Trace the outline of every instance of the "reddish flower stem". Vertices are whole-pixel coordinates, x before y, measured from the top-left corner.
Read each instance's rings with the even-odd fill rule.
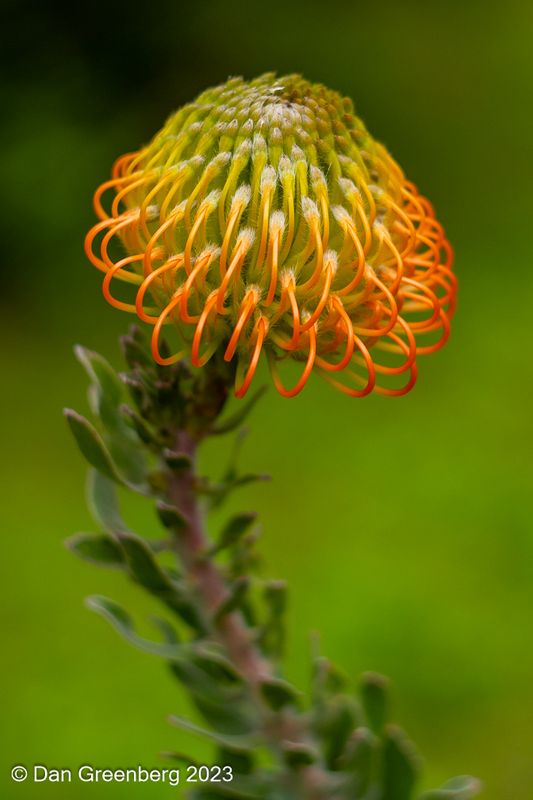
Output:
[[[207,615],[211,616],[226,598],[228,592],[222,575],[212,560],[200,557],[208,550],[209,542],[205,532],[200,508],[195,490],[195,475],[194,470],[197,442],[187,431],[180,431],[177,436],[176,450],[189,456],[193,466],[185,472],[173,472],[170,483],[169,498],[185,517],[188,523],[186,529],[180,533],[177,544],[180,559],[197,587]],[[271,675],[271,669],[254,646],[251,635],[240,612],[233,612],[224,616],[217,625],[214,634],[225,648],[231,660],[252,687],[256,688],[260,681]]]
[[[175,451],[188,455],[192,463],[190,470],[171,471],[168,499],[183,515],[188,523],[177,539],[176,545],[178,556],[190,579],[195,583],[205,616],[212,619],[216,610],[227,597],[228,591],[223,575],[213,561],[202,557],[208,549],[210,543],[205,531],[196,491],[195,460],[198,442],[186,431],[179,431],[176,436]],[[232,611],[212,626],[212,635],[224,648],[228,657],[247,682],[261,719],[263,733],[274,751],[280,756],[284,742],[299,743],[308,743],[310,737],[302,720],[292,713],[270,711],[262,700],[259,689],[261,682],[275,676],[272,666],[259,652],[253,641],[253,635],[239,611]],[[295,796],[304,800],[328,800],[331,796],[330,779],[320,766],[310,765],[287,774],[287,781],[298,792]]]

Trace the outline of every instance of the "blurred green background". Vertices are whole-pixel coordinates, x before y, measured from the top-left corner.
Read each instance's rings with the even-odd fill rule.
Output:
[[[531,323],[533,183],[532,78],[533,6],[524,2],[382,2],[378,4],[274,0],[256,5],[235,1],[180,4],[173,2],[110,4],[95,0],[81,13],[75,5],[5,3],[7,38],[2,48],[4,129],[0,148],[2,275],[0,348],[2,352],[2,580],[4,724],[2,796],[12,798],[171,798],[177,790],[162,786],[11,784],[8,769],[16,763],[76,768],[81,762],[101,766],[162,765],[158,751],[183,747],[196,756],[206,751],[165,724],[166,714],[187,711],[186,699],[158,661],[128,648],[103,621],[84,609],[81,598],[92,592],[108,594],[139,615],[150,612],[145,599],[115,574],[100,572],[76,560],[61,545],[67,534],[92,528],[83,497],[84,465],[60,415],[63,404],[85,411],[85,379],[71,352],[75,341],[100,350],[119,366],[118,337],[130,320],[102,301],[99,276],[82,254],[82,239],[93,220],[90,197],[117,155],[147,141],[173,109],[229,75],[297,71],[353,97],[359,114],[435,204],[456,250],[461,296],[451,341],[444,350],[422,362],[419,384],[407,398],[349,400],[315,379],[297,400],[284,401],[272,391],[256,411],[244,457],[246,466],[273,473],[275,482],[240,494],[240,508],[258,508],[266,528],[262,548],[270,574],[288,579],[291,589],[289,675],[304,687],[308,681],[308,633],[320,629],[323,650],[354,676],[369,668],[388,674],[394,683],[395,713],[427,758],[423,788],[467,771],[484,779],[486,800],[530,799],[533,785],[531,720],[533,712],[533,516]],[[137,505],[130,508],[139,530],[155,527],[152,509]],[[206,469],[224,459],[221,443],[204,457]]]

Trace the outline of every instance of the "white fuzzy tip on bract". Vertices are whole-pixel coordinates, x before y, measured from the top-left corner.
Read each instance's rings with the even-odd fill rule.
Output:
[[[312,165],[310,168],[310,174],[312,183],[315,188],[322,188],[327,189],[327,182],[324,174],[322,170],[316,166]]]
[[[211,210],[215,208],[219,201],[221,192],[218,190],[213,190],[206,196],[200,205],[200,210],[207,208]]]
[[[215,244],[209,243],[205,247],[201,253],[199,254],[198,259],[209,255],[209,260],[212,261],[216,259],[220,256],[221,248]]]
[[[386,194],[383,188],[375,184],[369,183],[368,188],[376,200],[381,200]]]
[[[294,144],[291,150],[291,156],[294,161],[305,161],[306,159],[304,152],[298,145]]]
[[[209,165],[210,167],[219,168],[223,167],[230,161],[232,157],[232,153],[228,151],[223,151],[215,156],[212,160]]]
[[[254,242],[255,238],[255,232],[253,228],[248,227],[241,230],[237,236],[236,245],[243,247],[246,252],[251,248]]]
[[[236,149],[234,154],[234,158],[247,157],[250,153],[252,149],[252,141],[248,138],[242,141]]]
[[[270,215],[269,229],[271,235],[284,230],[285,226],[285,214],[281,211],[275,211]]]
[[[193,169],[195,169],[203,164],[205,160],[205,157],[201,155],[195,155],[189,159],[185,162],[181,162],[185,165]]]
[[[280,177],[282,181],[288,178],[294,177],[295,173],[295,169],[294,164],[290,158],[286,155],[282,155],[279,161],[278,170]]]
[[[380,220],[376,219],[375,221],[374,219],[373,226],[372,224],[373,229],[380,237],[387,236],[387,229],[385,225]]]
[[[254,153],[262,152],[266,153],[267,149],[266,141],[264,137],[260,134],[255,134],[253,138],[253,145]]]
[[[301,199],[302,211],[305,220],[309,223],[314,220],[319,220],[319,214],[318,209],[316,203],[307,196],[303,196]]]
[[[251,197],[251,189],[250,185],[246,184],[241,184],[235,192],[232,199],[231,206],[241,205],[245,209],[250,201]]]
[[[342,206],[332,206],[331,211],[334,217],[337,222],[341,227],[345,228],[350,221],[351,221],[351,217],[347,210]]]
[[[296,283],[296,274],[294,268],[286,268],[282,270],[280,278],[281,278],[281,283],[283,288],[287,288],[291,283],[294,284]]]
[[[179,217],[184,215],[187,205],[188,201],[187,200],[183,200],[173,208],[173,213],[175,213]]]
[[[159,216],[159,206],[154,204],[146,206],[145,214],[147,221],[152,221]],[[181,210],[178,206],[175,211]]]
[[[343,177],[338,178],[338,183],[344,195],[349,199],[359,195],[359,191],[353,181]]]
[[[245,296],[253,295],[256,303],[261,299],[262,292],[262,288],[256,284],[249,284],[246,288],[245,292]]]
[[[274,188],[276,184],[276,173],[274,168],[269,165],[264,168],[261,175],[260,183],[261,193],[268,189]]]
[[[336,273],[338,266],[338,256],[336,250],[328,249],[324,254],[324,266],[326,267],[330,266],[332,269],[334,274]]]

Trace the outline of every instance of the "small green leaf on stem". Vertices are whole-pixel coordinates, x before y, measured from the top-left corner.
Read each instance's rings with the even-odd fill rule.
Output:
[[[64,413],[75,439],[82,454],[91,466],[107,477],[116,482],[121,484],[125,484],[125,482],[119,473],[107,448],[102,438],[91,423],[88,420],[71,409],[65,409]]]
[[[109,363],[100,355],[78,345],[74,349],[75,355],[86,371],[96,391],[91,394],[94,399],[92,406],[93,412],[99,416],[105,425],[114,428],[120,423],[118,409],[124,398],[124,388],[118,376]]]
[[[280,658],[283,652],[285,641],[285,628],[284,617],[287,604],[287,585],[285,581],[276,580],[272,580],[266,583],[263,594],[267,607],[267,618],[261,629],[259,640],[265,651],[274,658]]]
[[[219,622],[225,616],[241,606],[248,591],[250,584],[250,579],[246,576],[241,576],[232,583],[227,596],[217,609],[214,615],[214,621]]]
[[[207,730],[180,716],[172,715],[168,718],[171,724],[189,733],[194,733],[215,742],[222,747],[241,750],[252,753],[256,744],[256,742],[251,734],[241,735],[220,734],[214,731]]]
[[[199,762],[185,753],[177,751],[162,751],[158,754],[161,758],[185,764],[187,766],[199,766]]]
[[[114,534],[118,532],[128,532],[128,527],[120,514],[117,496],[117,491],[114,482],[94,469],[89,470],[87,485],[87,494],[89,509],[94,519],[108,532]]]
[[[158,433],[147,423],[145,419],[127,404],[123,403],[120,407],[120,412],[122,416],[135,432],[143,444],[152,445],[156,445],[161,443],[161,439]]]
[[[163,457],[167,465],[174,471],[187,471],[192,469],[192,459],[187,453],[174,451],[167,448],[163,452]]]
[[[165,642],[169,644],[179,644],[179,640],[174,627],[168,620],[152,615],[151,620],[154,625],[161,633]]]
[[[383,787],[382,800],[410,800],[414,788],[419,767],[419,759],[412,744],[401,730],[395,726],[389,725],[385,731],[383,749]]]
[[[253,512],[237,514],[230,519],[223,529],[218,540],[209,551],[209,555],[213,555],[236,544],[242,538],[257,519],[257,514]]]
[[[107,535],[101,535],[86,533],[79,533],[66,540],[65,544],[71,551],[81,559],[100,566],[117,567],[123,567],[125,563],[124,555],[117,543]]]
[[[314,763],[318,760],[319,756],[315,749],[309,745],[301,743],[289,742],[283,742],[283,756],[285,761],[291,768],[296,769],[310,765]]]
[[[210,433],[214,435],[222,435],[233,431],[241,425],[258,401],[267,391],[267,386],[262,386],[245,402],[240,407],[236,412],[221,422],[210,429]]]
[[[380,734],[387,719],[388,713],[388,699],[387,695],[389,683],[387,678],[377,673],[369,672],[362,675],[361,692],[361,698],[363,707],[369,726],[375,733]]]
[[[338,695],[330,701],[324,710],[322,722],[320,729],[325,740],[326,762],[329,768],[334,770],[339,769],[339,761],[345,750],[348,741],[357,722],[357,716],[354,701],[346,695]]]
[[[149,348],[142,332],[138,326],[131,326],[128,334],[121,337],[120,341],[126,362],[132,369],[138,366],[153,367],[153,360],[151,356]]]
[[[420,796],[419,800],[470,800],[478,795],[482,789],[482,785],[480,781],[470,776],[459,776],[446,782],[441,788],[427,792]]]
[[[166,503],[160,500],[156,505],[157,512],[161,522],[165,527],[178,533],[186,529],[188,523],[186,519],[177,507]]]
[[[339,761],[339,765],[345,770],[352,772],[355,778],[355,782],[356,798],[365,797],[369,788],[372,777],[377,751],[376,745],[377,740],[370,730],[361,726],[355,730],[352,734],[342,757]]]
[[[143,651],[166,659],[177,660],[186,658],[190,648],[186,645],[155,642],[139,636],[136,631],[130,615],[117,603],[103,596],[91,596],[86,599],[86,606],[105,618],[130,644]]]
[[[280,678],[272,677],[261,682],[260,687],[261,694],[266,703],[272,710],[277,711],[286,706],[291,705],[297,705],[301,697],[301,693],[290,683]]]
[[[152,551],[144,540],[132,533],[118,533],[117,538],[124,552],[132,577],[151,592],[157,594],[165,593],[173,590],[174,586],[166,574],[157,562]]]

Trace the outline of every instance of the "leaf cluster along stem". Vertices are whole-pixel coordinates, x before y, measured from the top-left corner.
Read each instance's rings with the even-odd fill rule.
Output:
[[[284,583],[257,577],[255,513],[240,513],[230,518],[215,539],[207,534],[205,511],[220,508],[231,491],[266,476],[239,472],[237,466],[243,420],[257,401],[261,391],[228,416],[224,410],[234,375],[223,361],[215,358],[198,374],[182,362],[164,368],[153,363],[147,342],[137,328],[122,340],[129,371],[120,377],[101,356],[78,347],[75,353],[90,377],[89,401],[96,423],[70,410],[65,415],[81,452],[90,465],[89,505],[100,532],[77,534],[66,543],[75,554],[95,565],[118,569],[160,602],[172,618],[154,619],[163,641],[141,637],[130,615],[117,602],[98,595],[88,599],[89,607],[104,617],[132,646],[165,660],[174,676],[185,686],[205,727],[175,715],[169,720],[180,729],[207,737],[217,749],[216,762],[230,764],[234,774],[231,784],[196,787],[188,795],[198,800],[413,800],[419,758],[402,730],[388,723],[387,685],[383,677],[370,673],[363,677],[357,699],[344,675],[318,653],[313,656],[311,689],[308,698],[285,679],[282,670],[286,593]],[[116,487],[145,496],[155,505],[165,536],[141,536],[132,530],[122,516]],[[238,431],[226,471],[217,482],[197,474],[197,447],[207,438]],[[477,794],[479,783],[465,775],[421,796],[418,800],[468,800]]]

